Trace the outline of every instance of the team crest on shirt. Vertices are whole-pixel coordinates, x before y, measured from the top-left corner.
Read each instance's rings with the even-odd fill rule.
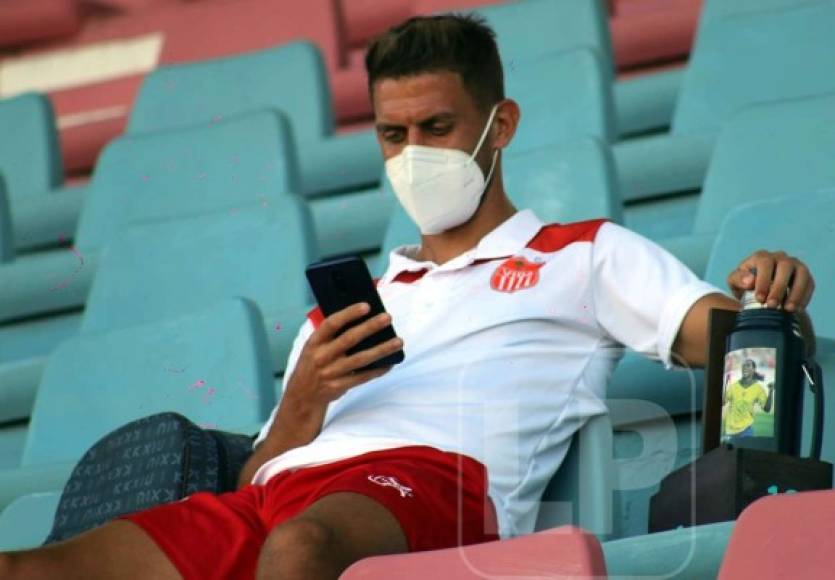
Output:
[[[491,288],[497,291],[510,293],[529,288],[535,286],[539,280],[539,270],[543,264],[530,262],[526,258],[519,256],[513,256],[498,266],[491,278]]]

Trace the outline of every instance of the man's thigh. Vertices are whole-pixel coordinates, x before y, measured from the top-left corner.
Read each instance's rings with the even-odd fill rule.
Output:
[[[408,542],[399,522],[391,512],[379,502],[363,494],[352,492],[333,492],[317,500],[296,516],[275,526],[264,543],[259,561],[259,577],[271,577],[267,570],[284,569],[307,570],[308,574],[318,570],[324,577],[334,570],[341,571],[360,559],[376,555],[404,553],[409,551]],[[299,562],[300,569],[287,562],[292,558],[318,560],[318,564]]]
[[[87,580],[138,579],[173,580],[182,578],[175,567],[153,541],[141,528],[128,521],[114,521],[65,541],[36,549],[13,553],[12,578],[24,578],[28,580],[53,580],[59,578],[63,580]]]

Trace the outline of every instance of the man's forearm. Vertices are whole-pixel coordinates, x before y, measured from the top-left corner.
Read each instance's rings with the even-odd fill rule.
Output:
[[[319,433],[323,424],[326,407],[313,407],[285,398],[281,403],[279,410],[267,436],[257,447],[244,466],[238,478],[238,489],[250,483],[254,475],[263,464],[291,449],[305,445],[313,441]]]

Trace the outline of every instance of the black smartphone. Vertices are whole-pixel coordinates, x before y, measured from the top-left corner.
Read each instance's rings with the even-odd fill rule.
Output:
[[[385,311],[374,282],[364,261],[356,256],[352,256],[323,261],[309,265],[306,270],[306,276],[320,308],[325,317],[329,316],[351,305],[362,302],[368,303],[371,309],[366,315],[355,320],[343,327],[343,332]],[[368,349],[396,337],[395,329],[390,325],[364,339],[346,352],[350,355]],[[380,359],[358,370],[366,370],[391,366],[405,360],[402,349]]]

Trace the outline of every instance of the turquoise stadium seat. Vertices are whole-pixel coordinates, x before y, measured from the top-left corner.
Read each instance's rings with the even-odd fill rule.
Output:
[[[8,208],[0,208],[0,223],[7,222],[13,227],[13,248],[19,251],[30,250],[42,245],[58,242],[61,232],[66,238],[74,231],[78,214],[83,201],[84,188],[78,187],[62,188],[64,177],[53,108],[46,96],[35,93],[27,93],[16,97],[0,100],[0,126],[4,127],[0,142],[0,173],[5,179],[8,197]],[[11,258],[8,250],[0,253],[0,263]]]
[[[42,545],[50,531],[60,499],[60,491],[27,494],[15,500],[0,513],[0,550],[10,551],[27,549]]]
[[[589,419],[574,435],[567,454],[544,490],[535,525],[535,531],[541,531],[565,525],[575,525],[595,535],[601,540],[606,539],[612,532],[612,485],[614,473],[613,456],[612,423],[608,415],[599,415]]]
[[[247,396],[247,392],[271,393],[273,382],[261,313],[255,304],[245,299],[228,299],[202,312],[104,333],[76,337],[63,343],[50,358],[38,395],[20,469],[0,472],[1,505],[5,507],[11,499],[26,492],[54,491],[61,488],[75,461],[100,437],[131,420],[163,411],[179,412],[199,424],[248,433],[254,432],[270,411],[262,397]],[[32,517],[48,510],[30,508],[13,512],[8,518]],[[16,539],[0,537],[0,549]],[[15,525],[0,524],[0,530],[15,530]],[[48,495],[39,501],[50,501]]]
[[[619,131],[634,132],[661,124],[668,125],[681,76],[681,71],[667,71],[647,75],[626,81],[615,81],[612,47],[607,6],[603,0],[589,0],[581,2],[574,0],[517,0],[485,6],[472,12],[482,15],[496,32],[500,51],[505,65],[506,77],[516,62],[544,53],[580,47],[588,47],[597,52],[605,71],[608,90],[614,92],[617,113],[612,135],[613,140]]]
[[[701,580],[716,578],[735,522],[720,523],[673,530],[652,534],[609,541],[602,544],[608,574],[613,578],[673,578],[677,580]]]
[[[341,214],[349,213],[358,220],[355,228],[338,243],[340,251],[369,249],[378,245],[387,216],[375,196],[363,195],[361,190],[377,185],[383,162],[374,131],[368,130],[335,135],[331,99],[325,66],[318,49],[310,42],[295,42],[265,50],[236,56],[161,67],[145,78],[131,113],[127,131],[131,134],[192,126],[239,113],[266,108],[283,111],[291,122],[300,170],[299,192],[313,198],[338,194]],[[313,202],[311,208],[326,249],[331,229],[326,210],[320,218],[319,203]]]
[[[576,141],[503,154],[503,170],[506,192],[516,207],[533,209],[543,222],[564,222],[603,217],[619,221],[621,208],[619,201],[618,185],[609,148],[598,140],[590,137]],[[419,230],[398,203],[392,215],[378,262],[371,269],[382,275],[387,266],[389,253],[397,246],[420,243]],[[390,188],[390,184],[386,178],[385,186]]]
[[[612,45],[608,27],[608,13],[604,2],[597,0],[578,2],[571,0],[518,0],[489,5],[468,12],[482,16],[495,32],[500,54],[506,68],[515,62],[552,52],[586,46],[597,51],[607,73],[607,80],[613,79]]]
[[[292,342],[292,329],[299,326],[311,301],[302,271],[316,256],[309,225],[309,213],[302,201],[289,194],[279,207],[263,207],[259,204],[224,212],[218,212],[133,226],[115,238],[102,253],[101,264],[80,324],[80,333],[86,335],[163,319],[203,308],[215,301],[226,297],[243,296],[258,304],[270,329],[271,368],[281,373]],[[27,417],[30,407],[4,410],[13,417]],[[27,386],[34,391],[36,383]],[[277,325],[285,330],[275,331]]]
[[[209,125],[176,132],[122,138],[110,145],[103,154],[93,179],[76,238],[76,253],[66,251],[21,258],[0,267],[0,314],[5,321],[34,317],[0,327],[0,349],[3,364],[0,368],[0,398],[17,404],[0,406],[0,422],[28,416],[31,399],[46,357],[56,344],[78,331],[79,315],[71,311],[84,305],[93,279],[101,246],[131,223],[185,217],[199,212],[235,210],[254,203],[269,207],[281,207],[296,188],[296,173],[286,125],[277,113],[259,112]],[[33,318],[37,315],[64,311],[49,318]]]
[[[568,50],[559,50],[515,61],[507,66],[505,73],[506,96],[518,101],[521,111],[519,127],[507,151],[525,150],[581,137],[591,136],[606,142],[613,140],[615,132],[614,105],[605,66],[597,52],[587,47]]]
[[[270,340],[271,368],[275,373],[282,373],[297,328],[301,325],[313,301],[304,274],[305,267],[316,259],[307,208],[301,200],[290,196],[277,208],[264,208],[257,204],[230,212],[215,212],[177,219],[132,226],[108,245],[102,254],[100,270],[93,285],[80,327],[81,333],[91,334],[167,318],[207,307],[219,299],[238,296],[251,300],[260,308]]]
[[[10,261],[14,255],[14,241],[12,229],[10,210],[10,204],[4,178],[2,172],[0,172],[0,264]]]
[[[835,91],[835,40],[828,25],[835,17],[835,6],[830,2],[776,2],[773,6],[754,10],[752,2],[746,2],[747,10],[711,18],[714,4],[724,4],[715,0],[707,3],[707,7],[683,82],[670,134],[622,143],[615,151],[624,186],[625,199],[629,204],[626,217],[627,225],[654,238],[667,237],[690,231],[699,197],[691,192],[700,189],[717,134],[727,120],[748,105],[801,97]],[[659,202],[647,199],[656,196],[668,196]]]
[[[835,191],[835,165],[831,162],[835,154],[835,133],[830,129],[835,120],[835,92],[826,95],[788,100],[749,107],[728,121],[718,137],[695,216],[692,234],[658,241],[682,259],[698,274],[704,271],[712,242],[725,216],[736,206],[749,202],[786,195],[796,195],[801,198],[818,191]]]

